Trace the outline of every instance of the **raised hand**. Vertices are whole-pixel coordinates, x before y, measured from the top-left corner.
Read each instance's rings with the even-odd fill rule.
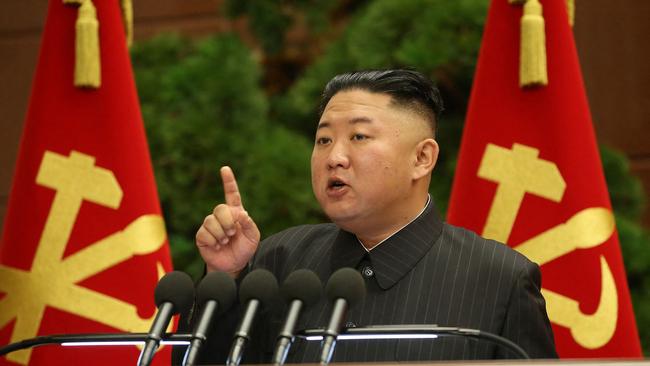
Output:
[[[244,209],[234,174],[230,167],[222,167],[220,171],[224,189],[225,199],[225,204],[218,204],[210,215],[206,216],[196,235],[196,244],[209,272],[218,270],[229,273],[234,276],[238,275],[255,253],[260,239],[260,233],[255,223]]]

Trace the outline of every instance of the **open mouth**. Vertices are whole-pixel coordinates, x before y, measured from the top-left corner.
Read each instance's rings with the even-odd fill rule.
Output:
[[[337,178],[332,178],[328,180],[328,189],[337,190],[344,188],[344,187],[348,185],[343,181]]]

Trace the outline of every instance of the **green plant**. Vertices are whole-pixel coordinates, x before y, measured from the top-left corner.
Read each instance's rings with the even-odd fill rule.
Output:
[[[218,171],[221,165],[231,165],[237,176],[244,203],[251,203],[247,208],[265,236],[286,227],[300,223],[319,221],[320,214],[309,184],[309,162],[310,144],[307,139],[282,127],[267,123],[268,102],[259,85],[260,69],[248,50],[235,35],[223,34],[194,43],[178,36],[163,36],[137,46],[132,52],[143,115],[150,145],[154,169],[175,265],[195,275],[199,275],[203,266],[194,246],[194,234],[205,217],[217,203],[223,201],[223,191]]]

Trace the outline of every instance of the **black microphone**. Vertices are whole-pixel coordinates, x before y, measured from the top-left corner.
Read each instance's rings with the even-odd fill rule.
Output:
[[[249,333],[255,318],[256,313],[260,307],[268,306],[278,294],[278,285],[275,276],[267,270],[263,269],[256,269],[247,275],[242,281],[240,288],[239,298],[241,303],[246,305],[246,309],[235,334],[231,349],[226,364],[229,366],[237,366],[240,364],[246,342],[250,339]]]
[[[219,315],[231,308],[234,302],[237,290],[235,282],[233,278],[227,274],[222,272],[211,272],[202,279],[197,289],[197,304],[202,308],[199,319],[191,336],[190,344],[187,349],[183,361],[183,365],[190,366],[195,364],[201,347],[207,338],[207,334],[215,315]]]
[[[283,283],[280,291],[283,297],[289,304],[289,308],[285,322],[283,327],[277,338],[276,346],[272,361],[276,365],[284,365],[290,347],[293,341],[296,324],[303,308],[311,306],[319,301],[322,293],[322,285],[320,280],[314,272],[306,269],[300,269],[293,272],[287,277]]]
[[[355,270],[351,268],[341,268],[334,273],[328,281],[325,290],[330,301],[333,301],[333,310],[327,327],[323,333],[323,337],[320,361],[321,365],[328,365],[332,357],[336,343],[337,336],[344,324],[347,314],[347,310],[354,305],[365,298],[366,292],[365,283],[361,275]]]
[[[173,315],[183,312],[184,313],[190,309],[194,300],[194,287],[192,279],[185,273],[178,271],[173,271],[163,276],[160,280],[155,289],[154,296],[155,304],[159,308],[145,341],[145,344],[140,354],[137,364],[139,366],[146,366],[150,364],[159,345],[162,335],[167,327]]]

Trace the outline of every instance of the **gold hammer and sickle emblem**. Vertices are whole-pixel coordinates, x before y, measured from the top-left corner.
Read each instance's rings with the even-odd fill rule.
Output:
[[[566,184],[556,164],[539,158],[539,150],[525,145],[514,143],[511,150],[492,144],[487,145],[478,172],[478,177],[497,183],[498,187],[490,209],[482,235],[487,238],[493,239],[506,243],[509,237],[525,194],[529,193],[560,203],[566,188]],[[618,318],[618,297],[616,285],[606,258],[600,255],[601,279],[601,292],[597,309],[593,314],[586,314],[581,311],[579,301],[546,289],[541,290],[546,300],[549,318],[553,323],[569,328],[574,339],[581,346],[588,349],[600,348],[609,342],[613,336]],[[600,245],[608,240],[614,232],[615,228],[614,218],[611,210],[601,207],[590,207],[577,212],[565,222],[549,229],[522,243],[514,248],[540,266],[562,256],[567,255],[575,250],[592,248]]]
[[[165,242],[166,236],[163,219],[158,215],[143,215],[135,219],[122,230],[109,235],[65,258],[63,255],[83,200],[114,209],[119,208],[123,195],[121,188],[112,171],[96,166],[94,157],[75,151],[65,156],[46,150],[37,175],[35,183],[50,188],[56,192],[29,272],[0,264],[0,292],[7,294],[0,301],[0,328],[5,327],[11,320],[16,319],[11,336],[11,342],[36,337],[46,306],[51,307],[111,326],[122,331],[142,331],[147,329],[153,317],[147,319],[139,317],[136,306],[93,290],[77,285],[83,280],[138,255],[147,255],[160,249]],[[32,350],[28,349],[7,354],[8,360],[25,365],[29,362]],[[156,268],[160,278],[165,272],[159,261]]]

